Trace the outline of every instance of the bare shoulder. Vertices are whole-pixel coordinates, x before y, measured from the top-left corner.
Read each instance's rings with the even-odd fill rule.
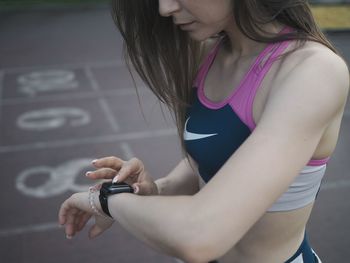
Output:
[[[304,46],[290,53],[281,59],[280,66],[269,90],[264,109],[259,124],[276,120],[276,124],[288,120],[290,123],[293,118],[304,123],[303,126],[309,125],[310,131],[316,127],[326,127],[337,118],[343,114],[349,91],[349,73],[348,68],[344,60],[332,51],[320,44],[314,43],[306,43]],[[290,127],[286,122],[284,125]]]
[[[349,70],[346,63],[343,58],[325,46],[319,43],[309,41],[304,45],[283,58],[281,69],[278,76],[278,86],[273,88],[272,93],[283,86],[290,87],[292,86],[291,90],[301,89],[306,96],[315,96],[315,94],[324,95],[332,95],[329,99],[332,97],[340,103],[340,101],[344,102],[344,98],[346,98],[349,90]]]
[[[290,74],[296,75],[299,73],[303,72],[303,75],[308,74],[312,77],[321,82],[324,78],[325,79],[333,78],[335,82],[334,84],[338,83],[342,86],[349,86],[349,70],[346,63],[343,58],[325,46],[319,43],[311,41],[308,41],[301,47],[296,50],[286,57],[284,64],[286,68],[284,77],[286,77]],[[324,73],[326,74],[319,74]]]

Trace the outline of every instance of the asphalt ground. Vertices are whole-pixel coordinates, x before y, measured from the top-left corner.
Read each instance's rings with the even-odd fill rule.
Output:
[[[101,262],[138,262],[161,263],[179,262],[173,258],[159,254],[134,238],[117,224],[102,236],[94,240],[89,240],[85,231],[72,240],[67,240],[57,221],[57,211],[62,201],[76,191],[86,190],[91,183],[84,176],[85,172],[91,169],[90,161],[98,157],[113,155],[128,158],[136,156],[143,160],[154,179],[164,176],[181,158],[179,143],[173,123],[167,111],[162,112],[154,96],[138,81],[141,105],[138,100],[131,79],[122,59],[121,47],[122,41],[106,8],[61,8],[52,10],[36,10],[0,12],[0,173],[0,262],[9,263]],[[350,137],[350,109],[348,104],[344,117],[337,148],[331,160],[307,229],[312,246],[325,263],[347,262],[350,257],[350,229],[347,224],[350,220],[350,182],[349,173]],[[350,63],[350,32],[329,32],[329,37],[342,52],[346,60]]]

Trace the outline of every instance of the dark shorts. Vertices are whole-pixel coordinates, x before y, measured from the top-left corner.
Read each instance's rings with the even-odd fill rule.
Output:
[[[300,246],[293,256],[284,263],[322,263],[318,256],[317,255],[314,251],[309,244],[307,234],[305,233],[303,242],[302,242]]]

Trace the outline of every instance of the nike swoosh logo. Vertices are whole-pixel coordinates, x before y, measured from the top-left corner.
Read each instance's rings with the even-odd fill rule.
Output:
[[[184,140],[189,141],[193,140],[197,140],[210,137],[217,135],[219,134],[215,133],[217,134],[200,134],[189,132],[187,129],[187,124],[190,118],[190,117],[186,120],[185,125],[184,136]]]

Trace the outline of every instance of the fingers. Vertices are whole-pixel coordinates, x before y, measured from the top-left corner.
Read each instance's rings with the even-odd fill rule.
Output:
[[[97,237],[110,227],[111,227],[114,222],[114,220],[108,219],[101,217],[95,217],[95,223],[90,229],[88,234],[90,239]]]
[[[101,234],[103,231],[103,229],[99,226],[95,224],[96,225],[93,225],[90,229],[89,234],[88,234],[90,239],[94,238]]]
[[[86,173],[86,176],[91,179],[112,179],[116,176],[117,172],[116,170],[109,168],[101,168],[95,171],[90,171]]]
[[[138,183],[134,183],[132,186],[134,190],[134,193],[140,195],[158,195],[158,191],[157,187],[155,183],[150,184],[150,182],[143,181],[143,182]]]
[[[76,220],[79,216],[78,210],[74,208],[72,209],[71,209],[67,215],[67,221],[65,225],[65,229],[66,237],[69,239],[71,239],[75,234],[77,230],[76,224]]]
[[[91,209],[89,205],[88,193],[74,193],[71,197],[64,201],[60,208],[58,216],[59,218],[59,224],[64,225],[66,237],[70,239],[79,231],[84,227],[86,223],[89,218],[86,214],[92,214]]]
[[[105,167],[113,169],[118,171],[122,166],[124,163],[124,161],[123,160],[119,158],[114,156],[109,156],[111,157],[105,157],[92,161],[92,163],[96,168],[100,168]]]
[[[72,239],[76,233],[80,232],[84,227],[88,221],[91,217],[91,214],[87,213],[83,211],[78,211],[77,209],[77,212],[69,214],[67,218],[67,221],[65,230],[66,236],[68,239]]]
[[[85,226],[91,217],[94,213],[91,209],[89,198],[89,193],[84,192],[80,193],[74,193],[71,197],[64,201],[60,208],[58,218],[59,216],[59,223],[64,226],[64,230],[67,238],[70,239],[78,232],[82,230]],[[91,229],[89,236],[92,238],[98,236],[113,224],[113,220],[107,219],[103,217],[95,216],[96,222],[96,226]]]
[[[80,232],[85,226],[90,219],[92,215],[89,213],[82,213],[80,216],[80,217],[77,224],[77,232]]]
[[[68,213],[71,208],[70,200],[72,198],[70,198],[66,200],[65,200],[63,204],[62,204],[60,208],[58,218],[59,216],[59,224],[63,225],[66,224],[67,220]]]
[[[136,158],[133,158],[128,161],[124,161],[116,157],[112,156],[110,157],[106,157],[94,160],[93,163],[96,167],[101,168],[94,171],[90,171],[85,175],[91,179],[113,179],[112,181],[113,183],[120,182],[124,182],[130,185],[134,188],[134,193],[144,195],[156,194],[158,191],[148,184],[150,183],[145,181],[145,175],[144,166],[143,162]]]
[[[124,164],[119,171],[117,175],[113,180],[113,182],[122,182],[126,181],[126,182],[131,184],[135,182],[140,174],[144,171],[144,166],[142,162],[138,159],[137,158],[133,158],[128,161],[124,163]],[[129,179],[129,182],[125,180]]]
[[[146,184],[146,187],[143,186],[142,183],[136,183],[132,185],[132,186],[134,190],[134,194],[143,195],[147,195],[147,192],[145,188],[148,186]]]

